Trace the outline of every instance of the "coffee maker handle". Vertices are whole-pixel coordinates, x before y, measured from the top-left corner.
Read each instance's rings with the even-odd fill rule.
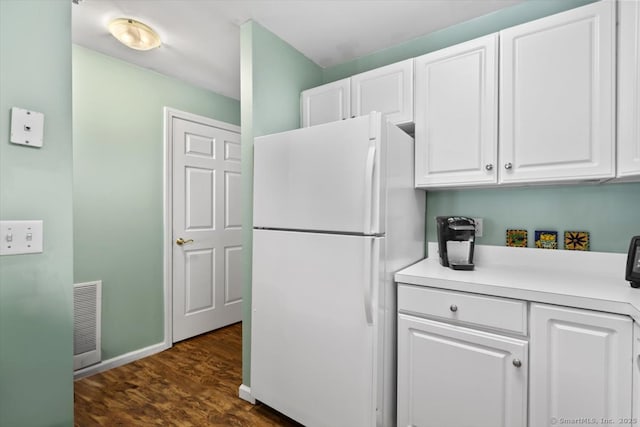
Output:
[[[456,231],[470,231],[475,230],[475,226],[473,225],[450,225],[449,228]]]

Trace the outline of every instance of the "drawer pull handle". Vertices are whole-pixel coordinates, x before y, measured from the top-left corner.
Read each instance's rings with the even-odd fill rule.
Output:
[[[458,309],[457,305],[453,304],[450,306],[450,310],[453,312],[456,312]]]
[[[522,366],[522,362],[518,359],[514,359],[513,361],[513,365],[518,368],[520,368]]]

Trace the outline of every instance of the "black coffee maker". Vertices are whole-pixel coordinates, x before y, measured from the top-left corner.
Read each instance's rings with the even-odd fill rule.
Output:
[[[473,260],[475,235],[475,222],[472,218],[452,216],[436,216],[438,240],[439,254],[441,265],[457,270],[474,270]]]

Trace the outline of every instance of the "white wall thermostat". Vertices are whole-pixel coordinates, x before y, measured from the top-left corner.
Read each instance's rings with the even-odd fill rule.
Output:
[[[43,147],[44,114],[39,112],[13,107],[11,110],[11,130],[10,141],[15,144],[37,147]]]

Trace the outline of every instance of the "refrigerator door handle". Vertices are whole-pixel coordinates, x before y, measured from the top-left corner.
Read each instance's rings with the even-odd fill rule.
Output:
[[[373,190],[374,172],[376,152],[376,147],[373,143],[369,148],[366,161],[365,172],[365,182],[364,225],[364,233],[368,234],[372,232],[372,217],[373,209],[372,205],[373,195]]]
[[[378,243],[378,239],[373,239],[365,244],[365,266],[364,301],[364,305],[367,324],[372,325],[374,324],[373,315],[374,311],[373,302],[373,295],[376,284],[377,286],[378,274],[379,256],[377,248]]]

